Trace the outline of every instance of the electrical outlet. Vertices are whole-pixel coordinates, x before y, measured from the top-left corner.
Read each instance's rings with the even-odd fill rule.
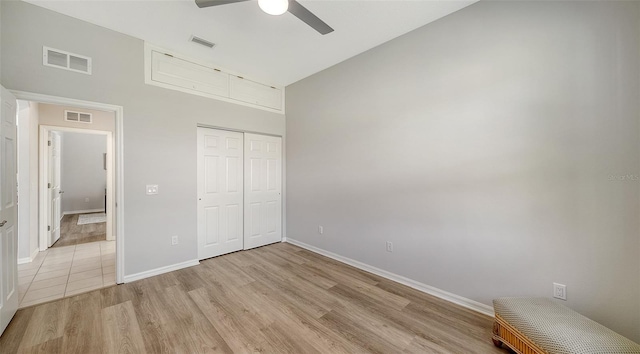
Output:
[[[179,236],[175,235],[171,237],[171,244],[173,245],[177,245],[179,243],[178,238],[178,237]]]
[[[159,190],[158,185],[146,185],[146,194],[149,195],[157,195]]]
[[[393,252],[393,243],[391,241],[387,241],[386,244],[386,251],[389,252]]]
[[[318,226],[318,232],[319,234],[323,234],[323,226]]]
[[[553,297],[559,299],[567,301],[566,290],[566,285],[557,283],[553,283]]]

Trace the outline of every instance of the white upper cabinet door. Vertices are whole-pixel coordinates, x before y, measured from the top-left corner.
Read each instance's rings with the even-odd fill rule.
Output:
[[[244,236],[244,249],[249,249],[281,241],[282,237],[282,143],[281,137],[276,137],[245,133],[245,213]]]
[[[198,160],[197,165],[198,217],[197,215],[198,255],[199,259],[205,259],[243,249],[243,134],[239,133],[205,128],[198,128],[197,147]]]
[[[0,99],[1,103],[0,112],[0,336],[17,311],[18,305],[17,239],[17,200],[16,169],[17,164],[16,117],[16,98],[7,90],[0,86]]]
[[[282,110],[282,90],[277,88],[265,85],[246,79],[231,75],[230,78],[230,98],[249,103],[278,110]]]
[[[229,97],[229,75],[221,71],[161,53],[154,51],[152,53],[152,65],[151,80],[209,94],[225,97]]]

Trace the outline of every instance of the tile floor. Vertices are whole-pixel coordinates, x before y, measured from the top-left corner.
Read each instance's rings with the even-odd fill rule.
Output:
[[[102,241],[56,248],[50,248],[44,252],[40,252],[32,263],[18,265],[20,309],[21,308],[101,288],[115,284],[115,241]]]

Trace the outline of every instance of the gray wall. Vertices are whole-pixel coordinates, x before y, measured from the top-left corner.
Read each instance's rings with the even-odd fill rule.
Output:
[[[640,279],[639,194],[640,2],[488,2],[483,1],[287,87],[287,237],[351,258],[418,281],[487,304],[499,296],[552,296],[552,282],[567,284],[568,306],[640,342]],[[387,239],[394,243],[394,253],[384,251]],[[317,234],[318,225],[324,225],[324,235]]]
[[[1,1],[2,63],[0,81],[6,88],[124,106],[124,142],[125,274],[129,275],[197,258],[196,219],[196,128],[198,123],[275,134],[284,134],[285,128],[284,116],[233,104],[165,89],[144,84],[143,41],[19,1]],[[41,65],[43,45],[93,57],[93,75],[80,74]],[[159,184],[160,195],[146,196],[145,184]],[[180,235],[180,243],[172,247],[170,235]]]
[[[85,210],[104,210],[106,182],[106,171],[103,162],[103,154],[107,152],[107,144],[106,137],[88,134],[61,132],[62,140],[61,173],[61,186],[64,193],[62,197],[62,213],[70,213]]]

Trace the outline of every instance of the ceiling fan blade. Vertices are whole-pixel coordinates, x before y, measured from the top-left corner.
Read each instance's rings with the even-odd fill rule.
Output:
[[[295,16],[323,35],[330,33],[335,30],[332,28],[319,18],[301,4],[294,0],[289,0],[289,4],[288,11]],[[210,0],[199,0],[202,1],[212,1]]]
[[[195,0],[196,5],[200,8],[223,5],[228,4],[240,2],[249,1],[250,0]]]

